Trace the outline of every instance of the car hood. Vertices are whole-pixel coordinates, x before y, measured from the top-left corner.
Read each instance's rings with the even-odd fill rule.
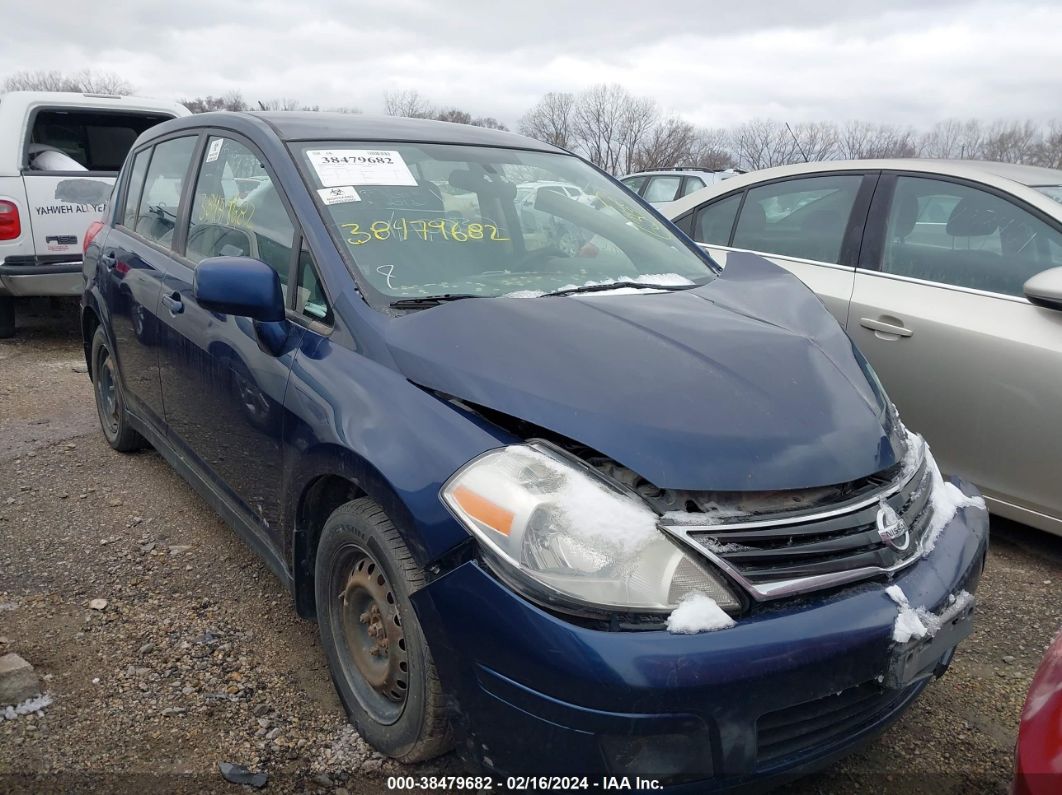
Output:
[[[819,300],[792,275],[756,256],[734,253],[723,275],[701,288],[660,294],[460,300],[397,318],[389,323],[385,338],[399,370],[417,385],[533,423],[605,454],[661,488],[732,491],[785,490],[839,484],[867,476],[895,464],[904,452],[892,411],[863,357]]]

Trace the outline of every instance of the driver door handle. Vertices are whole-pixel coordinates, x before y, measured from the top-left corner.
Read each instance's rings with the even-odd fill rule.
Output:
[[[174,315],[182,313],[184,309],[183,303],[180,294],[176,292],[169,295],[164,294],[161,298],[162,302],[168,309]]]
[[[900,337],[909,337],[913,335],[913,331],[904,326],[864,317],[859,320],[861,326],[870,330],[887,334],[891,334]]]

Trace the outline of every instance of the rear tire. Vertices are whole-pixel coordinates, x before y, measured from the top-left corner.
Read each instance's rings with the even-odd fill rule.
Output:
[[[112,448],[120,452],[130,452],[138,450],[146,446],[146,442],[142,436],[130,426],[125,408],[124,398],[120,381],[102,325],[97,328],[92,340],[91,358],[92,366],[92,380],[98,414],[104,436]]]
[[[0,296],[0,339],[9,338],[15,336],[15,320],[16,316],[15,299],[11,296]]]
[[[408,597],[425,583],[424,575],[380,505],[366,497],[343,504],[329,517],[322,532],[315,563],[315,593],[319,629],[335,686],[349,718],[359,733],[375,749],[402,762],[409,763],[430,759],[450,749],[452,740],[441,687],[426,640]]]

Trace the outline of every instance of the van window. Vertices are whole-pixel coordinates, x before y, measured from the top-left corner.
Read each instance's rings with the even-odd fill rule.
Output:
[[[198,137],[188,136],[162,142],[155,147],[149,166],[134,228],[135,232],[148,239],[166,246],[171,246],[184,184]]]
[[[118,172],[133,144],[142,132],[173,116],[160,113],[135,113],[71,109],[38,110],[33,118],[26,146],[25,165],[32,171],[60,171],[83,170],[95,172]]]

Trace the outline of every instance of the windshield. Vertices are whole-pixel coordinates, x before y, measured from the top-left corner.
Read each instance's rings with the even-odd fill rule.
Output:
[[[1036,190],[1046,195],[1050,198],[1057,202],[1062,203],[1062,185],[1051,186],[1045,185],[1043,186],[1031,186]]]
[[[714,274],[707,262],[624,191],[578,158],[568,155],[473,146],[379,142],[319,142],[299,145],[305,168],[322,203],[325,214],[364,280],[388,302],[432,296],[533,297],[564,290],[608,284],[649,284],[672,287],[690,287],[710,282]]]

